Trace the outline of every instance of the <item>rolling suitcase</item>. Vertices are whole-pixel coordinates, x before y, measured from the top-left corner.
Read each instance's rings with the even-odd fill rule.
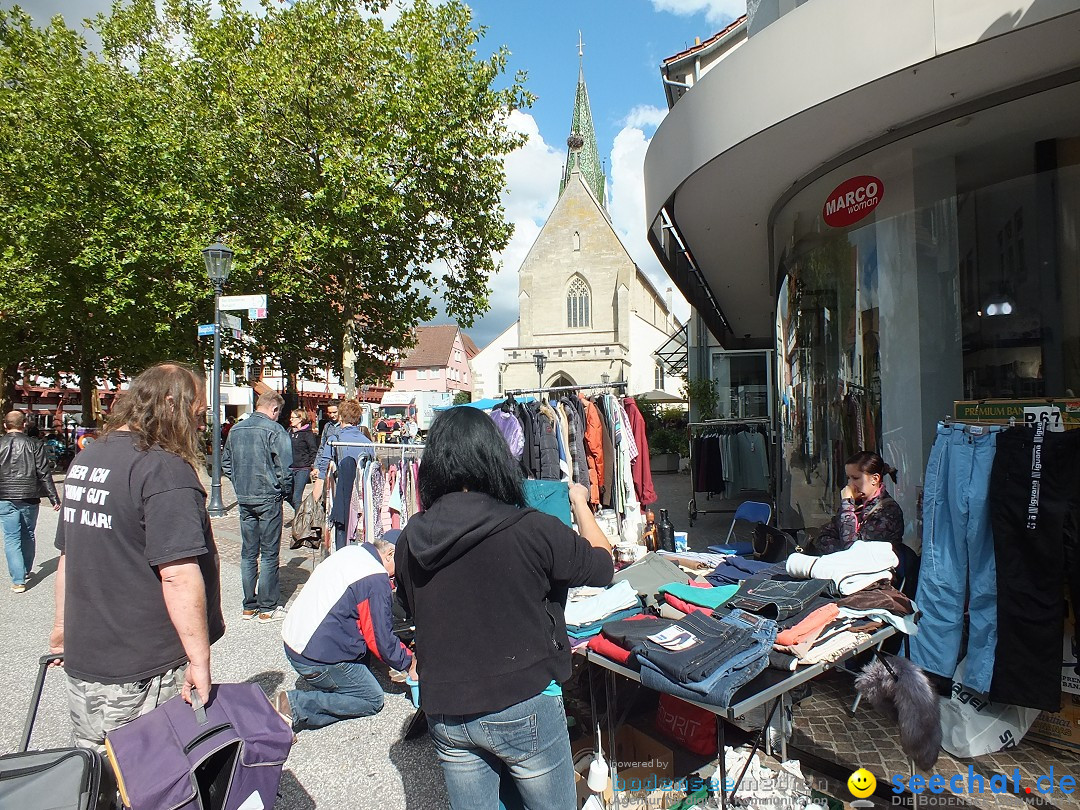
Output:
[[[28,751],[30,738],[40,701],[47,670],[52,662],[63,659],[58,655],[46,655],[41,658],[36,682],[18,753],[0,757],[0,808],[18,808],[22,810],[106,810],[115,806],[115,790],[110,772],[97,752],[78,748],[70,748]]]
[[[172,698],[136,720],[107,734],[106,746],[125,806],[135,810],[273,810],[282,769],[290,751],[294,734],[283,718],[277,713],[258,684],[249,683],[213,684],[208,705],[191,707],[180,697]]]

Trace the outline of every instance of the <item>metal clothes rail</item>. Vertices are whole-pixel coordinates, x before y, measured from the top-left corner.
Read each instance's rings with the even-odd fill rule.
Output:
[[[737,509],[717,509],[699,508],[696,496],[698,480],[693,448],[694,444],[695,432],[699,433],[709,428],[729,426],[764,427],[769,444],[775,444],[775,436],[773,432],[773,420],[768,417],[752,417],[748,418],[728,418],[714,419],[688,423],[688,430],[689,462],[691,478],[691,498],[688,504],[688,525],[692,527],[695,519],[701,514],[733,514]],[[774,499],[774,492],[769,492],[770,501]],[[711,493],[706,493],[706,500],[711,499]]]
[[[527,394],[535,394],[553,392],[610,389],[617,388],[626,389],[628,382],[611,382],[598,384],[533,388],[526,388],[509,390],[503,393],[503,396],[509,397]]]

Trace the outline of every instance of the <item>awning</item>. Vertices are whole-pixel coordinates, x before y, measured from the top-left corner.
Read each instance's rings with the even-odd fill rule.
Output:
[[[684,403],[686,400],[676,395],[673,395],[663,390],[657,389],[641,395],[637,395],[634,399],[641,399],[644,401],[652,403]]]
[[[401,392],[389,391],[383,394],[380,403],[381,406],[403,406],[412,404],[415,400],[415,392]]]
[[[654,356],[663,364],[666,374],[675,375],[685,375],[688,364],[688,326],[685,326],[672,335],[654,352]],[[683,401],[679,399],[669,401]]]

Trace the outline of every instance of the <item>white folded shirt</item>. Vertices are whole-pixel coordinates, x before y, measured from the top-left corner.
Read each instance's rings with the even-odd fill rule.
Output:
[[[628,581],[622,580],[595,595],[582,600],[569,602],[564,610],[565,621],[568,626],[578,626],[592,623],[621,610],[639,606],[640,602],[637,593]]]
[[[891,573],[900,563],[890,542],[856,541],[847,549],[818,557],[794,552],[786,561],[786,571],[791,576],[804,579],[826,579],[832,582],[831,590],[842,596],[851,595],[878,581],[891,578]]]

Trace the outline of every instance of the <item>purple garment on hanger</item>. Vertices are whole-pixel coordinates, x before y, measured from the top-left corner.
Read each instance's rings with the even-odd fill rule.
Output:
[[[524,437],[521,424],[516,416],[497,408],[490,412],[490,416],[506,441],[513,456],[520,459],[524,448]]]

